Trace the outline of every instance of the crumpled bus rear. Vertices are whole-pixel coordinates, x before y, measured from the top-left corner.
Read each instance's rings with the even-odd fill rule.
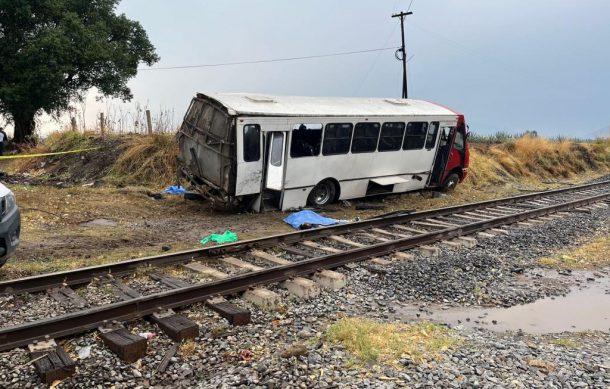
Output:
[[[201,95],[193,99],[178,133],[179,151],[178,158],[181,171],[196,187],[202,193],[219,197],[225,201],[235,193],[235,143],[232,119],[224,108],[216,102]]]

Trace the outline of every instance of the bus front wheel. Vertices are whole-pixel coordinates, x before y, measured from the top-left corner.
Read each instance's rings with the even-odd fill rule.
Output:
[[[324,206],[329,204],[333,202],[335,198],[336,192],[336,188],[334,183],[330,180],[326,180],[319,183],[314,187],[309,195],[308,199],[308,203],[313,206]]]
[[[445,180],[443,184],[442,189],[444,192],[448,192],[453,191],[459,182],[459,175],[456,173],[451,173]]]

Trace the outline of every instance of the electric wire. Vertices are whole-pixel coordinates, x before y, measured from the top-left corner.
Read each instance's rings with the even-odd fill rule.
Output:
[[[255,64],[281,62],[303,60],[332,57],[378,52],[390,50],[396,50],[396,47],[384,47],[382,48],[378,48],[352,51],[340,52],[324,54],[304,56],[269,59],[252,60],[229,62],[217,63],[209,64],[189,65],[175,66],[161,67],[139,68],[138,71],[166,70],[200,68],[231,66]]]

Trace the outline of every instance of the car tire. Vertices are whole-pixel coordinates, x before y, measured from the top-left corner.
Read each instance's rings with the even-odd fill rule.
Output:
[[[458,184],[459,182],[459,175],[456,173],[451,173],[445,180],[442,187],[443,192],[450,192],[454,190]]]
[[[312,206],[321,207],[325,206],[333,202],[337,193],[337,189],[334,183],[330,180],[324,180],[316,185],[309,194],[308,199],[308,204]]]

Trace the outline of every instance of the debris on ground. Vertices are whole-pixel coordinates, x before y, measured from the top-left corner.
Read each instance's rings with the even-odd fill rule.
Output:
[[[238,241],[238,237],[236,233],[228,230],[221,234],[212,234],[205,237],[200,240],[201,245],[205,245],[211,241],[219,244],[230,243]]]
[[[385,209],[385,205],[381,204],[365,203],[358,203],[360,204],[356,204],[355,209],[358,210],[383,210]]]
[[[179,185],[171,185],[173,186],[168,186],[162,193],[174,195],[179,195],[187,193],[187,190],[183,187]]]
[[[290,225],[296,229],[301,229],[302,226],[324,226],[333,225],[347,222],[344,220],[340,220],[322,216],[313,211],[309,210],[305,210],[293,213],[284,219],[284,222]]]

